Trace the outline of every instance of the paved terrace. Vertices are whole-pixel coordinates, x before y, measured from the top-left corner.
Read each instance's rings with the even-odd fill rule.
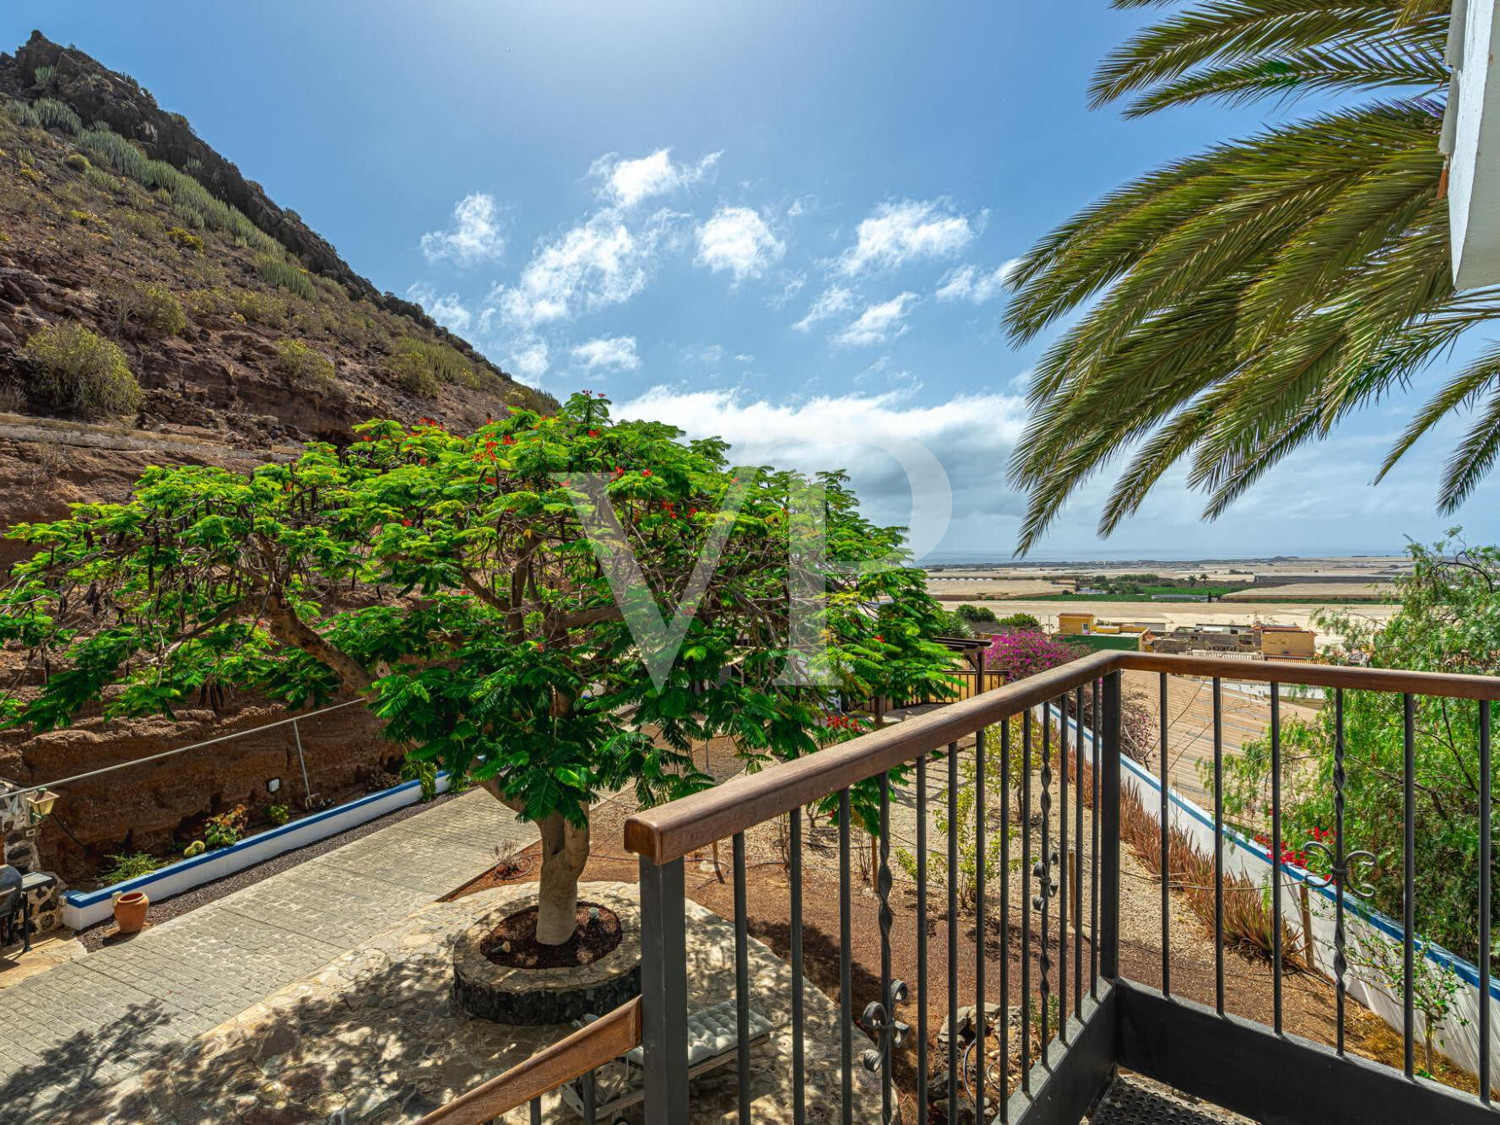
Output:
[[[21,981],[0,993],[0,1120],[23,1120],[82,1087],[97,1088],[130,1078],[145,1060],[200,1035],[365,942],[494,864],[496,846],[510,841],[529,845],[536,834],[483,792],[477,790],[147,930],[136,938]]]

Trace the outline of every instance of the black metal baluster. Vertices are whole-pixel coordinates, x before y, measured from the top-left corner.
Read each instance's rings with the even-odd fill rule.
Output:
[[[1161,880],[1160,890],[1161,922],[1161,971],[1162,991],[1165,996],[1171,996],[1170,955],[1171,944],[1170,933],[1170,891],[1171,873],[1170,850],[1169,759],[1168,678],[1167,673],[1159,673],[1160,741],[1160,792],[1159,796]]]
[[[985,967],[986,957],[985,940],[986,832],[987,802],[985,781],[986,759],[985,730],[981,727],[975,735],[975,778],[976,888],[975,923],[976,961],[975,968],[976,1012],[975,1018],[976,1068],[974,1102],[978,1119],[985,1120],[985,1047],[987,1014],[985,988]]]
[[[1082,1017],[1083,954],[1083,928],[1082,923],[1083,905],[1081,898],[1083,891],[1084,786],[1083,781],[1084,755],[1084,714],[1085,700],[1083,686],[1076,688],[1074,713],[1076,724],[1076,733],[1074,754],[1075,772],[1075,846],[1073,850],[1074,922],[1074,1016]]]
[[[947,763],[948,778],[947,799],[947,898],[948,954],[946,967],[948,980],[948,1021],[950,1030],[948,1048],[948,1103],[951,1114],[958,1105],[960,1053],[957,1014],[959,1000],[957,967],[958,963],[958,911],[957,876],[959,868],[958,847],[958,819],[957,802],[959,781],[958,743],[949,743]]]
[[[1216,1011],[1222,1017],[1225,1012],[1224,939],[1224,835],[1222,693],[1221,678],[1215,676],[1212,680],[1214,814],[1214,910]]]
[[[924,756],[917,761],[916,893],[917,899],[916,937],[917,955],[917,1121],[925,1121],[928,1114],[928,1015],[927,882],[928,847],[927,838],[927,773],[928,759]]]
[[[1272,839],[1273,913],[1272,953],[1273,967],[1273,1013],[1274,1031],[1279,1035],[1283,1033],[1282,985],[1282,868],[1281,805],[1281,758],[1279,684],[1272,682],[1270,686],[1271,730]]]
[[[1101,763],[1100,864],[1100,901],[1101,931],[1099,937],[1100,976],[1112,983],[1119,974],[1120,842],[1121,747],[1122,728],[1121,672],[1112,672],[1104,678],[1100,733],[1105,740]]]
[[[1001,792],[1000,895],[1001,909],[999,935],[1000,1000],[999,1045],[999,1087],[1000,1121],[1008,1124],[1009,1066],[1009,963],[1010,855],[1010,759],[1011,749],[1009,718],[1002,720],[1000,748],[1001,760],[1000,785]]]
[[[1492,887],[1492,779],[1490,702],[1482,699],[1479,703],[1480,776],[1480,868],[1479,891],[1479,1066],[1478,1071],[1480,1100],[1487,1106],[1491,1101],[1490,1062],[1491,988],[1490,978]]]
[[[1070,742],[1066,706],[1066,693],[1059,700],[1059,807],[1058,852],[1060,861],[1057,867],[1059,877],[1058,908],[1058,1035],[1063,1044],[1067,1042],[1068,961],[1068,872],[1069,866],[1068,813],[1068,762]]]
[[[597,1121],[596,1096],[596,1071],[591,1071],[582,1077],[581,1088],[582,1115],[585,1125],[596,1125]]]
[[[745,842],[743,833],[736,833],[732,839],[735,949],[737,1048],[739,1115],[740,1122],[750,1122],[751,1080],[750,1005],[750,989],[748,955],[748,917]]]
[[[1052,782],[1051,762],[1050,705],[1043,705],[1041,772],[1039,792],[1041,812],[1040,858],[1032,871],[1038,882],[1038,897],[1036,905],[1040,912],[1041,926],[1039,957],[1040,980],[1039,985],[1040,1016],[1039,1021],[1039,1054],[1045,1060],[1050,1036],[1050,1016],[1049,1003],[1051,995],[1050,914],[1052,851],[1050,813],[1052,801],[1050,789]]]
[[[790,874],[790,950],[793,979],[791,1000],[793,1047],[793,1125],[806,1125],[805,1071],[805,1014],[803,940],[803,886],[802,827],[804,809],[798,808],[791,811],[790,840],[791,855]]]
[[[541,1099],[539,1097],[531,1100],[529,1104],[529,1113],[531,1125],[541,1125],[542,1120],[541,1109]]]
[[[1031,1093],[1030,1074],[1030,1053],[1032,997],[1031,990],[1031,919],[1032,897],[1027,887],[1023,885],[1021,897],[1022,903],[1022,946],[1021,969],[1022,1010],[1020,1054],[1019,1059],[1021,1086],[1026,1093]],[[1029,709],[1023,713],[1022,728],[1021,833],[1023,878],[1029,880],[1031,873],[1031,807],[1032,715]]]
[[[1403,769],[1404,791],[1403,812],[1404,822],[1403,875],[1403,1046],[1405,1075],[1410,1079],[1414,1074],[1414,1034],[1415,1020],[1414,991],[1415,891],[1415,716],[1414,697],[1406,692],[1403,696]]]
[[[1336,1050],[1341,1057],[1345,1052],[1345,1013],[1347,982],[1346,938],[1344,913],[1345,905],[1345,881],[1343,877],[1345,850],[1344,832],[1346,793],[1343,689],[1335,689],[1335,760],[1333,776],[1335,791],[1335,862],[1334,873],[1337,877],[1335,907],[1335,956],[1334,963],[1336,979]]]
[[[659,865],[644,856],[639,861],[641,912],[641,951],[643,1080],[645,1100],[645,1125],[687,1125],[689,1118],[686,940],[684,863],[681,858]]]
[[[839,795],[838,811],[839,827],[840,929],[841,1100],[841,1121],[846,1125],[852,1125],[853,1012],[852,1007],[851,893],[850,814],[850,797],[848,789],[842,789]]]
[[[1093,702],[1092,743],[1093,777],[1090,845],[1091,861],[1090,930],[1091,960],[1090,991],[1093,998],[1098,1000],[1099,956],[1100,852],[1100,813],[1103,739],[1101,722],[1103,679],[1095,681]]]
[[[893,918],[889,903],[892,878],[889,864],[890,854],[890,774],[882,772],[879,779],[879,866],[877,874],[878,920],[881,937],[881,1002],[884,1006],[883,1025],[879,1028],[880,1074],[882,1098],[882,1122],[888,1125],[892,1120],[893,1084],[893,1031],[896,1020],[896,1007],[892,990],[892,959],[890,937]]]

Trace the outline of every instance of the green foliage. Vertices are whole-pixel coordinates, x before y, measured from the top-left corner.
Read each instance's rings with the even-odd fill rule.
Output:
[[[927,855],[928,884],[942,888],[952,879],[960,908],[972,911],[978,904],[980,851],[974,825],[978,799],[977,770],[971,757],[964,757],[960,769],[962,779],[953,798],[956,820],[950,821],[948,793],[945,788],[932,798],[933,817],[939,838],[946,836],[951,822],[958,825],[958,864],[951,872],[946,850],[933,848]],[[1018,833],[1014,825],[996,820],[1000,794],[996,785],[998,771],[986,761],[985,815],[987,827],[983,852],[984,886],[987,898],[996,894],[1001,875],[1001,852],[1003,835],[1008,834],[1013,840]],[[913,881],[919,870],[917,857],[906,848],[896,848],[893,855],[899,865]],[[1019,847],[1011,847],[1011,868],[1019,867]]]
[[[179,335],[187,328],[187,318],[182,306],[171,290],[164,285],[138,282],[125,284],[116,292],[115,299],[117,323],[122,326],[133,322],[167,335]]]
[[[50,65],[36,67],[33,72],[34,79],[37,84],[44,84],[50,81],[55,75],[55,67]]]
[[[99,191],[113,194],[119,191],[122,186],[121,182],[114,176],[104,170],[91,166],[84,172],[84,181],[92,187]]]
[[[21,350],[20,357],[33,373],[28,388],[31,397],[48,412],[90,418],[136,414],[144,399],[122,349],[74,322],[45,327],[32,336]]]
[[[112,854],[107,857],[111,864],[99,874],[100,881],[106,885],[110,885],[150,874],[159,868],[160,864],[155,857],[147,853],[131,853],[129,854]]]
[[[409,758],[402,761],[398,778],[403,781],[417,780],[420,784],[421,801],[425,803],[434,799],[437,795],[438,768],[436,763],[430,760],[421,760]]]
[[[222,813],[208,817],[204,825],[204,841],[207,847],[212,849],[233,845],[242,839],[248,823],[248,812],[244,805],[238,805]]]
[[[290,809],[285,805],[274,803],[270,803],[265,806],[265,814],[269,822],[274,826],[282,826],[289,822],[291,815]]]
[[[290,381],[293,387],[324,395],[336,393],[339,388],[333,361],[299,339],[283,338],[274,345],[277,369]]]
[[[1217,517],[1276,462],[1385,393],[1395,393],[1467,329],[1500,313],[1493,294],[1454,293],[1440,136],[1450,6],[1437,0],[1359,4],[1272,4],[1262,0],[1201,0],[1142,29],[1100,67],[1093,89],[1096,105],[1132,97],[1128,113],[1142,114],[1204,100],[1237,103],[1324,91],[1346,95],[1321,115],[1283,123],[1166,165],[1092,203],[1036,244],[1012,276],[1018,294],[1006,309],[1006,324],[1017,345],[1084,308],[1039,364],[1032,386],[1033,419],[1013,455],[1010,477],[1030,494],[1020,547],[1031,548],[1077,489],[1122,449],[1132,451],[1103,510],[1099,529],[1106,535],[1132,514],[1173,465],[1186,461],[1188,483],[1206,493],[1205,517]],[[1386,470],[1421,436],[1461,405],[1481,404],[1440,485],[1440,504],[1451,510],[1489,470],[1500,447],[1500,351],[1490,350],[1440,388],[1391,449]],[[1140,0],[1116,0],[1116,7],[1142,7]]]
[[[166,235],[169,239],[183,248],[198,253],[202,253],[204,248],[204,242],[201,237],[180,227],[167,228]]]
[[[478,367],[462,353],[451,346],[436,340],[427,340],[411,336],[404,336],[397,340],[393,356],[387,365],[398,386],[409,393],[426,398],[436,397],[442,384],[458,384],[473,390],[498,388],[499,382],[490,371]]]
[[[11,721],[49,730],[98,705],[107,717],[170,712],[213,683],[304,706],[344,691],[363,692],[391,740],[456,777],[491,782],[527,820],[582,825],[598,794],[629,785],[646,805],[708,785],[688,754],[693,744],[727,735],[752,766],[809,754],[840,737],[824,724],[837,699],[950,690],[951,656],[932,640],[938,619],[921,571],[903,562],[883,568],[860,565],[900,554],[901,532],[865,520],[843,478],[729,466],[719,440],[691,441],[662,423],[611,420],[605,400],[578,394],[554,415],[519,410],[465,437],[431,424],[366,423],[351,449],[313,442],[294,462],[265,464],[246,474],[200,466],[149,469],[125,504],[81,504],[65,521],[19,526],[12,535],[37,549],[16,565],[0,600],[0,639],[52,670],[40,689],[4,704]],[[627,604],[682,627],[681,644],[633,632],[581,522],[596,480],[650,584],[627,584]],[[789,647],[795,577],[804,567],[820,573],[831,592],[807,627],[830,646],[812,665]],[[676,619],[678,600],[715,528],[725,536],[701,597]],[[862,821],[873,822],[873,792],[855,797]],[[782,683],[790,661],[811,673],[805,683]],[[653,680],[642,660],[659,648],[667,655]]]
[[[257,270],[262,279],[275,286],[288,291],[309,301],[315,300],[317,295],[316,289],[305,271],[282,257],[272,254],[267,254],[259,257],[256,262]]]
[[[84,154],[77,152],[67,154],[64,160],[64,164],[71,169],[81,172],[86,172],[92,168],[92,164]]]
[[[939,609],[939,630],[941,636],[956,638],[972,638],[974,634],[970,623],[961,615],[955,612],[944,609]]]
[[[994,626],[997,622],[996,615],[990,608],[964,604],[957,607],[954,613],[972,627]]]
[[[1478,707],[1465,701],[1419,696],[1414,698],[1416,817],[1415,905],[1417,932],[1470,960],[1478,959],[1479,785]],[[1444,542],[1428,547],[1412,544],[1413,573],[1397,581],[1400,610],[1382,626],[1348,613],[1322,614],[1319,625],[1343,638],[1337,661],[1382,668],[1497,675],[1500,663],[1500,549],[1470,549]],[[1347,851],[1366,850],[1378,857],[1374,870],[1354,874],[1369,877],[1375,908],[1399,918],[1402,914],[1404,712],[1399,694],[1345,691],[1342,696],[1346,761],[1345,846]],[[1283,722],[1283,843],[1294,849],[1334,826],[1335,702],[1331,692],[1316,720]],[[1240,754],[1226,760],[1225,809],[1252,831],[1265,835],[1271,776],[1270,738],[1246,741]],[[1327,868],[1314,852],[1308,861],[1316,868]]]
[[[184,858],[192,858],[203,854],[207,849],[206,843],[202,840],[196,840],[189,843],[184,849]]]
[[[1413,941],[1414,951],[1411,995],[1415,1012],[1420,1017],[1419,1028],[1424,1047],[1427,1076],[1436,1072],[1436,1047],[1444,1042],[1439,1028],[1447,1021],[1458,1027],[1467,1027],[1470,1021],[1456,1011],[1455,1004],[1463,988],[1463,982],[1452,969],[1429,958],[1434,949],[1433,943],[1418,938]],[[1402,1003],[1406,997],[1405,952],[1400,944],[1376,937],[1352,943],[1348,960],[1355,973],[1397,1003]]]

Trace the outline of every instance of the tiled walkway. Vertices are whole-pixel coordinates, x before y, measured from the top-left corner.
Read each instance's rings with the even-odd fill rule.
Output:
[[[365,942],[493,864],[497,845],[531,843],[536,833],[482,791],[476,791],[381,830],[146,931],[135,938],[0,990],[0,1123],[26,1119],[70,1086],[115,1083],[134,1072],[134,1061],[195,1037]]]

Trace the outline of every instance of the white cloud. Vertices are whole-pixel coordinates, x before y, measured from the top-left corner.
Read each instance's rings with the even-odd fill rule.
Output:
[[[853,293],[848,289],[835,285],[828,288],[820,295],[803,318],[794,324],[793,328],[800,331],[809,331],[813,324],[851,308],[854,301]]]
[[[437,323],[459,334],[465,333],[473,322],[472,313],[463,304],[457,292],[440,296],[431,285],[426,283],[415,283],[406,290],[408,298],[420,304]]]
[[[541,243],[515,285],[498,287],[491,296],[507,324],[528,329],[545,323],[567,319],[577,313],[627,301],[645,287],[658,250],[671,236],[679,216],[663,209],[633,231],[614,210],[602,210],[553,240]]]
[[[449,230],[428,232],[421,237],[421,250],[429,262],[449,259],[465,267],[501,257],[505,244],[496,217],[496,205],[492,195],[476,192],[468,195],[455,206],[453,212],[454,224]]]
[[[855,245],[846,252],[837,265],[842,273],[852,276],[870,269],[896,268],[912,261],[929,258],[951,257],[967,247],[975,235],[975,229],[968,216],[952,212],[944,202],[904,200],[896,203],[884,203],[858,225]]]
[[[615,408],[620,418],[660,420],[680,427],[692,438],[718,436],[730,443],[732,462],[745,465],[766,464],[808,472],[846,468],[867,513],[880,524],[911,526],[918,506],[937,507],[944,498],[927,494],[928,478],[911,479],[890,452],[920,446],[946,470],[955,512],[968,520],[983,519],[985,532],[997,523],[1010,531],[1024,509],[1024,499],[996,481],[995,466],[1004,465],[1024,426],[1028,406],[1020,396],[991,393],[958,396],[946,401],[914,401],[909,391],[850,393],[779,402],[730,390],[684,390],[658,386]],[[973,541],[975,528],[956,520],[952,537],[962,543]]]
[[[626,371],[638,369],[641,362],[636,350],[636,341],[633,335],[594,339],[574,347],[571,354],[587,371]]]
[[[973,265],[965,265],[950,271],[944,276],[936,292],[937,299],[941,301],[966,300],[976,305],[985,303],[1001,295],[1004,291],[1008,281],[1020,264],[1020,259],[1011,259],[990,272],[983,272]]]
[[[697,228],[698,264],[706,265],[714,271],[729,270],[737,283],[748,277],[760,277],[770,265],[783,257],[786,250],[785,243],[777,239],[761,215],[749,207],[720,207],[709,220]]]
[[[590,175],[600,181],[600,194],[621,207],[630,207],[648,198],[673,192],[704,180],[713,170],[722,153],[711,153],[695,164],[684,164],[672,161],[670,148],[661,148],[645,157],[634,159],[621,159],[614,152],[601,157],[590,167]]]
[[[865,346],[883,343],[906,332],[908,326],[903,323],[909,309],[918,299],[916,293],[904,292],[888,301],[867,306],[861,315],[834,336],[835,342],[847,346]]]
[[[547,372],[550,363],[549,348],[546,341],[536,337],[528,337],[520,340],[513,346],[514,350],[510,362],[510,367],[518,374],[528,379],[534,380],[538,379]]]

